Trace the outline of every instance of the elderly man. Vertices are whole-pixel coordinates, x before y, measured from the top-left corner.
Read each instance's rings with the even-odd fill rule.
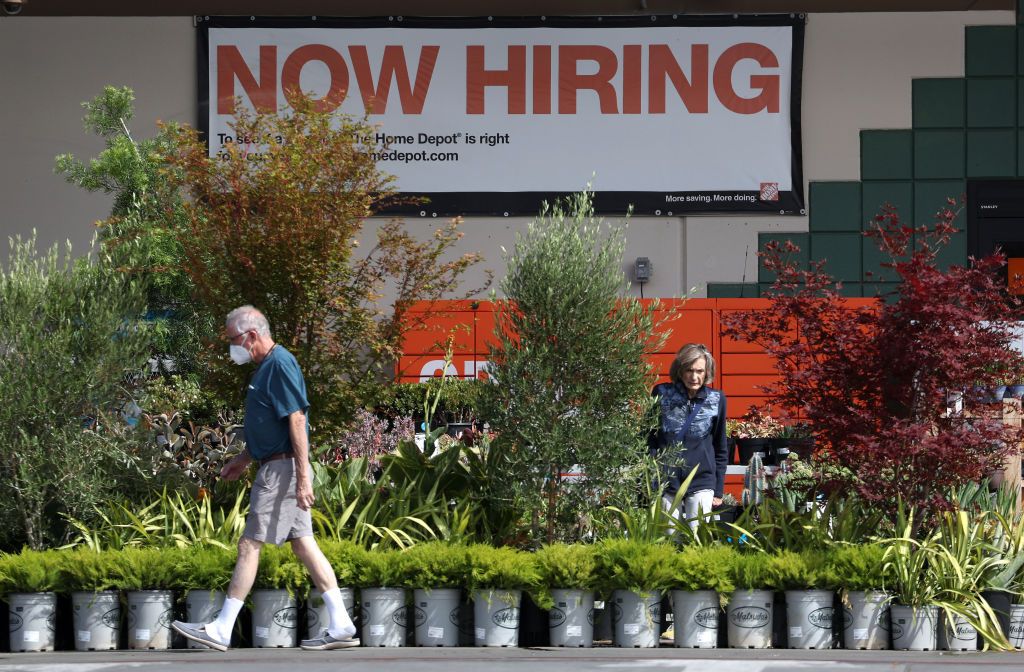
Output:
[[[250,508],[243,534],[239,542],[236,564],[224,603],[216,620],[206,624],[174,622],[172,628],[190,640],[221,651],[228,649],[235,620],[255,580],[261,547],[264,543],[281,544],[287,540],[321,591],[330,616],[330,627],[319,637],[301,642],[301,648],[309,650],[326,650],[358,646],[354,626],[345,608],[332,568],[313,538],[310,509],[314,502],[309,461],[307,412],[309,408],[304,379],[295,357],[272,339],[267,318],[254,307],[247,305],[231,311],[226,318],[226,336],[230,344],[230,358],[239,365],[255,362],[256,368],[247,387],[244,427],[247,449],[222,467],[221,477],[227,480],[237,480],[254,460],[259,465],[250,496]]]

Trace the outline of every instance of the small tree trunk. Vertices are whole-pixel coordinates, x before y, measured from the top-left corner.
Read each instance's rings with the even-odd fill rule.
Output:
[[[547,524],[546,537],[548,545],[554,543],[557,500],[560,481],[560,470],[557,464],[552,464],[548,488],[548,501]]]

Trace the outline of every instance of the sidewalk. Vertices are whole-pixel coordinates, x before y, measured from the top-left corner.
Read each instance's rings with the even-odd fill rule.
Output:
[[[521,648],[364,648],[324,652],[307,652],[296,649],[238,649],[223,653],[201,650],[79,652],[0,654],[0,672],[125,672],[131,671],[176,672],[210,670],[229,672],[277,672],[290,666],[301,665],[302,672],[420,672],[433,671],[456,672],[562,672],[584,670],[626,671],[647,669],[680,672],[778,672],[822,670],[838,670],[842,672],[961,672],[995,670],[1024,672],[1024,653],[954,653],[942,652],[751,650],[718,649],[698,650],[668,648],[650,649],[626,649],[600,647],[591,649]]]

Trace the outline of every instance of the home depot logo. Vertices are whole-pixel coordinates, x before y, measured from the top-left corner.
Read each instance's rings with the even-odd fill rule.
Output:
[[[777,182],[762,182],[760,185],[760,192],[759,199],[762,201],[779,201],[779,188]]]

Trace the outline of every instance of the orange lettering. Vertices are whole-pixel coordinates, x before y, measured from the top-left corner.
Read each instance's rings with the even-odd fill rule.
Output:
[[[277,107],[276,98],[277,83],[276,70],[277,47],[272,45],[261,45],[259,49],[259,63],[260,77],[258,82],[249,69],[236,46],[221,45],[217,46],[217,114],[233,115],[235,111],[235,90],[234,85],[236,78],[256,111],[263,113],[274,113]]]
[[[551,61],[552,51],[550,46],[533,46],[533,105],[532,110],[534,114],[551,114]]]
[[[299,97],[303,94],[301,90],[300,77],[302,68],[311,61],[317,60],[326,64],[330,72],[331,82],[328,92],[321,99],[313,99],[314,108],[321,112],[331,112],[343,102],[347,94],[349,83],[348,69],[343,58],[334,48],[321,44],[310,44],[297,48],[286,60],[282,69],[281,80],[286,99],[294,106]]]
[[[664,114],[666,110],[666,92],[665,79],[669,79],[686,108],[690,113],[708,113],[708,71],[709,53],[707,44],[691,44],[691,79],[687,79],[668,45],[658,44],[650,46],[649,61],[649,112],[653,114]]]
[[[403,114],[421,114],[430,83],[440,47],[436,46],[425,46],[421,47],[414,88],[410,86],[409,74],[403,47],[396,45],[385,46],[377,87],[374,87],[366,46],[349,46],[349,52],[364,105],[370,114],[385,114],[392,78],[397,79],[397,87]]]
[[[526,88],[526,45],[508,45],[508,70],[485,70],[485,48],[481,45],[467,45],[467,66],[466,79],[467,85],[466,114],[485,114],[485,88],[489,86],[507,87],[508,91],[508,114],[525,114],[526,110],[525,96]]]
[[[732,46],[725,50],[715,65],[713,78],[715,91],[719,99],[726,108],[738,114],[753,114],[765,110],[771,113],[779,113],[780,87],[780,77],[776,75],[751,75],[750,80],[750,88],[759,90],[758,94],[751,98],[743,98],[738,95],[733,87],[732,78],[733,70],[739,61],[745,59],[755,60],[762,67],[780,67],[774,52],[763,45],[755,43],[740,43]]]
[[[642,47],[638,45],[625,45],[623,49],[623,99],[622,110],[624,114],[638,114],[642,113],[641,88],[642,71],[641,66]]]
[[[565,45],[559,47],[558,79],[559,87],[559,114],[575,114],[577,107],[577,92],[581,89],[591,89],[598,93],[601,114],[616,114],[618,110],[616,92],[611,82],[617,70],[617,59],[614,53],[606,47],[594,45]],[[598,63],[598,73],[590,75],[577,75],[577,63],[582,60],[590,60]]]

